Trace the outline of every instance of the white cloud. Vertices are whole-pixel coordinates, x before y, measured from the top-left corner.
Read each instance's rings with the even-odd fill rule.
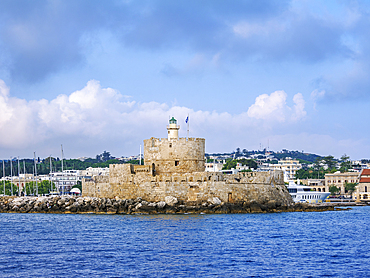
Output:
[[[254,104],[248,108],[247,114],[249,117],[261,120],[265,120],[267,122],[273,122],[277,121],[281,123],[290,121],[294,122],[298,121],[302,119],[306,116],[305,106],[305,102],[302,94],[298,93],[293,97],[294,106],[292,110],[286,103],[287,95],[284,91],[276,91],[270,94],[272,95],[264,94],[257,97]]]
[[[170,106],[164,103],[151,102],[143,103],[130,102],[119,92],[111,88],[102,88],[97,80],[88,81],[85,87],[68,95],[62,94],[49,101],[45,99],[28,101],[9,96],[9,89],[0,79],[0,132],[6,136],[0,136],[0,148],[26,149],[32,147],[42,146],[44,142],[51,142],[58,146],[60,141],[68,139],[75,149],[83,148],[87,145],[92,144],[101,145],[103,149],[105,144],[116,149],[120,146],[129,145],[128,141],[133,140],[139,142],[152,136],[159,137],[167,136],[165,128],[169,116],[176,116],[181,127],[180,136],[186,136],[186,125],[184,121],[187,115],[190,114],[191,137],[211,137],[220,144],[228,144],[230,136],[234,138],[248,130],[249,134],[256,131],[261,132],[267,128],[271,128],[276,120],[282,122],[290,120],[296,121],[305,116],[303,95],[299,94],[295,95],[293,99],[295,105],[293,110],[286,105],[287,94],[283,91],[276,91],[270,95],[264,94],[256,98],[256,102],[247,111],[239,114],[221,113],[214,111],[195,111],[190,108],[178,106]],[[257,124],[255,119],[262,121],[264,125]],[[219,138],[221,134],[225,135],[224,138]]]
[[[324,90],[320,90],[322,91],[315,89],[317,90],[314,90],[311,94],[311,99],[313,100],[314,104],[314,109],[316,109],[316,106],[317,102],[324,98],[326,94],[326,91]]]
[[[257,119],[270,120],[276,120],[280,122],[284,122],[286,118],[285,114],[287,109],[290,109],[286,106],[286,102],[287,94],[283,91],[274,91],[271,95],[263,94],[257,97],[254,104],[249,108],[247,113],[249,117]]]
[[[9,120],[12,114],[12,110],[11,108],[7,106],[8,97],[9,93],[9,89],[6,85],[4,81],[0,79],[0,123],[0,128]]]
[[[293,98],[293,102],[295,103],[294,108],[294,112],[292,116],[292,120],[294,121],[297,121],[305,117],[307,113],[306,112],[304,109],[305,107],[305,102],[302,94],[300,93],[296,93]]]

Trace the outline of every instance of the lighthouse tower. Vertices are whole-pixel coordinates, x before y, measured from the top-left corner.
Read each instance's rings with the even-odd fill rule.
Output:
[[[168,140],[172,140],[174,139],[178,140],[178,130],[181,128],[179,127],[181,126],[177,125],[177,121],[173,116],[169,121],[169,125],[167,126],[168,134]]]
[[[178,132],[181,126],[177,125],[177,121],[173,116],[169,121],[169,125],[167,125],[168,134],[168,138],[152,138],[144,140],[144,165],[150,166],[154,169],[156,175],[174,173],[184,173],[205,172],[205,138],[179,138]]]

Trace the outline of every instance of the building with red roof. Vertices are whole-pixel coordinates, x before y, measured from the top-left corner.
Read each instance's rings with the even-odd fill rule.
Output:
[[[370,169],[363,169],[360,173],[359,178],[359,182],[356,188],[356,190],[353,194],[353,199],[355,199],[357,201],[370,201],[370,197],[369,193],[370,187]]]

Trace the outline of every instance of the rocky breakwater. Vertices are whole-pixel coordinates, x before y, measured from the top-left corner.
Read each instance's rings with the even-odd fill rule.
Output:
[[[251,202],[229,203],[223,203],[218,197],[211,198],[203,202],[183,202],[172,196],[167,196],[164,201],[156,202],[148,202],[139,198],[134,200],[114,198],[114,199],[90,197],[76,197],[68,196],[46,197],[6,197],[0,197],[0,212],[27,213],[97,213],[120,214],[186,214],[191,213],[196,214],[205,213],[209,214],[246,213],[290,212],[297,211],[319,211],[334,210],[334,205],[320,205],[298,204],[284,205],[274,200],[264,202],[264,203]]]

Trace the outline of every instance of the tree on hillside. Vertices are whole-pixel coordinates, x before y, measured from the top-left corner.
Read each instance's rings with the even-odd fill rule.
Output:
[[[229,159],[228,158],[225,162],[225,164],[223,166],[222,170],[229,170],[233,168],[235,169],[237,164],[237,160]]]
[[[336,162],[333,156],[331,155],[324,157],[323,159],[329,170],[333,168],[334,167],[335,167]]]
[[[96,158],[97,160],[105,162],[114,158],[110,155],[110,152],[104,151],[103,153],[96,156]]]
[[[318,157],[315,159],[314,168],[315,169],[317,170],[317,176],[315,177],[319,178],[320,176],[320,166],[321,168],[320,164],[322,163],[322,158]]]
[[[351,165],[350,157],[345,154],[339,159],[341,160],[340,169],[341,172],[347,172],[349,168],[350,169],[352,168]]]
[[[233,168],[235,169],[237,164],[237,163],[241,163],[242,165],[247,166],[250,168],[258,169],[257,168],[257,164],[254,160],[250,159],[239,159],[237,160],[227,159],[226,162],[223,167],[222,170],[229,170]]]

